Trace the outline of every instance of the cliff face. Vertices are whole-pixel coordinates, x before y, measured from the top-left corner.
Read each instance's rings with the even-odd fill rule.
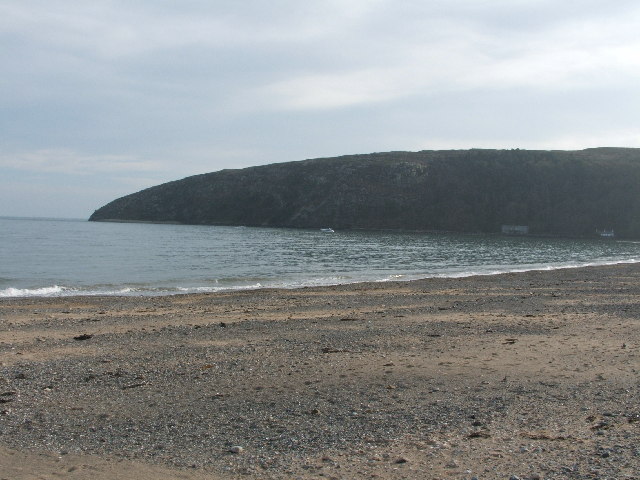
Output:
[[[397,152],[318,159],[223,171],[194,176],[160,185],[117,199],[94,212],[90,221],[110,220],[307,228],[370,229],[445,230],[468,232],[498,232],[502,224],[527,225],[532,234],[592,235],[596,229],[615,229],[618,236],[640,237],[640,150],[604,148],[573,151],[481,150]]]

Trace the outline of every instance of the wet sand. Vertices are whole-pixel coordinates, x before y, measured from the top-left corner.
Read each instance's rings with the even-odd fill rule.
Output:
[[[72,479],[335,478],[487,479],[492,478],[639,478],[640,466],[640,265],[613,266],[500,275],[313,288],[156,297],[89,297],[0,300],[0,479],[68,478]]]

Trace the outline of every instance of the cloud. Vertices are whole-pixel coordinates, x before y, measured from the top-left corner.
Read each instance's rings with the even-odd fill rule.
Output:
[[[89,155],[67,150],[37,150],[28,152],[14,153],[0,152],[0,167],[31,172],[46,173],[62,173],[72,175],[91,175],[105,173],[134,172],[156,172],[167,167],[159,162],[140,159],[133,156],[121,155]]]
[[[410,151],[431,150],[450,150],[472,148],[485,148],[490,149],[501,148],[505,149],[516,148],[536,150],[581,150],[587,148],[595,148],[605,146],[640,145],[640,129],[631,129],[620,131],[613,129],[595,130],[582,133],[562,133],[554,137],[553,136],[518,138],[509,132],[501,137],[499,134],[490,138],[480,135],[474,137],[470,136],[463,142],[457,139],[439,135],[427,136],[413,135],[409,133],[397,135],[396,141]]]
[[[188,1],[173,5],[167,2],[144,1],[134,2],[117,1],[103,2],[70,2],[66,0],[38,0],[27,3],[16,1],[4,2],[0,7],[0,31],[18,36],[49,49],[65,49],[106,58],[118,58],[142,55],[157,51],[178,49],[191,46],[214,48],[255,47],[257,42],[282,43],[313,40],[345,27],[383,1],[369,0],[302,2],[279,0],[266,3],[260,0],[199,2]]]
[[[544,142],[537,142],[538,148],[568,150],[575,150],[587,148],[593,148],[605,146],[634,145],[640,145],[640,128],[615,129],[606,127],[599,130],[581,134],[577,133],[562,134],[551,140],[545,139]]]
[[[272,2],[248,1],[186,2],[177,7],[165,2],[87,2],[79,4],[61,0],[35,2],[6,2],[0,6],[0,29],[32,55],[29,62],[6,59],[6,68],[17,76],[26,65],[30,85],[43,97],[95,90],[116,103],[137,101],[179,111],[180,105],[217,106],[205,115],[259,112],[263,110],[331,110],[453,90],[491,87],[563,88],[616,80],[612,77],[637,77],[639,68],[637,27],[640,9],[625,1],[603,9],[600,2],[588,1],[582,7],[545,1],[490,1],[481,3],[461,0],[421,2],[358,1],[294,2],[283,0]]]
[[[640,39],[636,34],[640,11],[637,7],[623,17],[599,18],[577,16],[561,22],[552,22],[541,29],[531,28],[520,31],[487,28],[485,24],[471,21],[465,16],[448,18],[444,21],[434,14],[419,22],[426,33],[373,40],[385,61],[331,71],[307,72],[288,78],[279,79],[253,91],[254,104],[260,103],[268,108],[299,110],[324,110],[391,101],[420,95],[429,96],[445,92],[480,89],[521,88],[540,90],[561,90],[571,88],[592,88],[623,83],[629,88],[640,76]],[[409,21],[408,31],[419,29]],[[386,55],[385,50],[391,50],[394,55]]]
[[[121,192],[125,181],[132,187],[220,169],[348,153],[429,148],[581,146],[593,146],[594,140],[609,145],[640,146],[636,132],[640,68],[639,5],[636,0],[561,2],[553,0],[324,0],[316,3],[293,0],[186,0],[180,3],[163,0],[73,2],[69,0],[6,0],[0,3],[0,64],[0,173],[17,181],[44,172],[48,182],[59,181],[61,190],[75,182],[113,185],[114,197]]]

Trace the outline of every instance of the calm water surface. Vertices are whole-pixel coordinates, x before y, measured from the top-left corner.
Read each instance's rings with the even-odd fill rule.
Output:
[[[0,218],[0,297],[115,294],[146,295],[272,287],[295,287],[369,281],[406,280],[436,276],[447,277],[640,261],[640,242],[463,235],[374,232],[346,232],[325,233],[307,230],[119,223],[95,223],[78,220]]]

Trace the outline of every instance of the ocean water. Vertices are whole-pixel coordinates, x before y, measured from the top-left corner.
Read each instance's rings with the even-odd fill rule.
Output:
[[[635,262],[640,260],[640,242],[609,240],[583,240],[543,238],[414,233],[341,231],[329,233],[312,230],[123,223],[94,223],[81,220],[18,218],[0,218],[0,297],[87,295],[152,295],[279,287],[290,288],[369,281],[407,280],[431,277],[456,277],[469,275]]]

